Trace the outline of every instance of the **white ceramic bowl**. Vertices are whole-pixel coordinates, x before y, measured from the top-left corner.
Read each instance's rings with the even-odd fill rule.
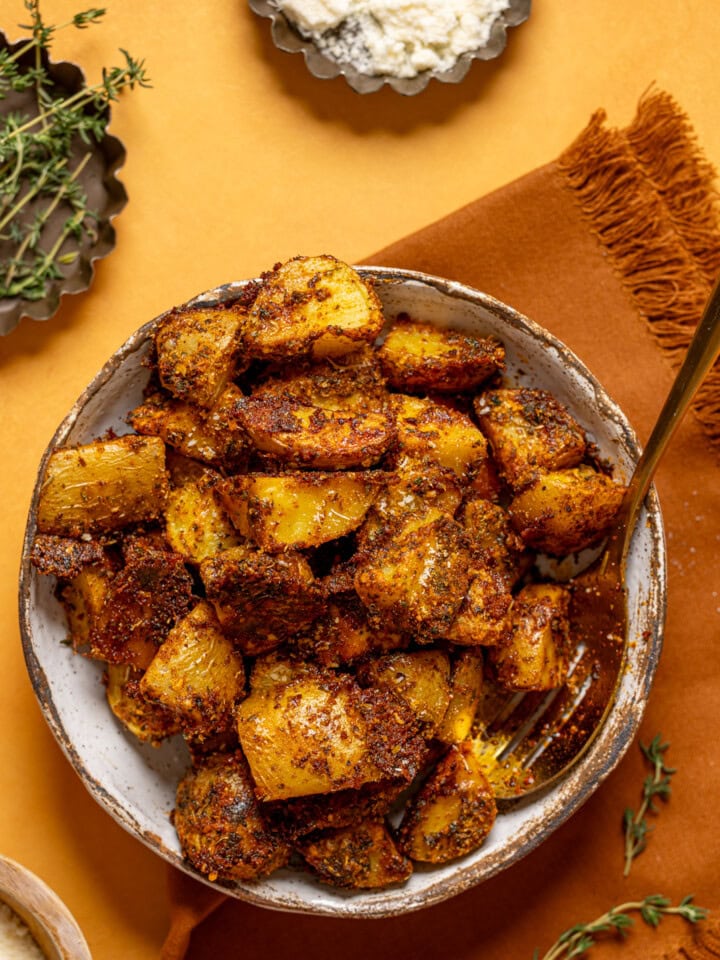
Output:
[[[46,960],[91,960],[91,955],[85,939],[73,916],[65,905],[43,880],[23,866],[5,857],[0,857],[0,900],[7,905],[26,926]]]
[[[185,746],[178,738],[157,748],[141,745],[120,727],[106,705],[100,666],[77,656],[62,641],[67,634],[64,614],[53,594],[53,579],[38,575],[29,563],[40,484],[47,458],[55,446],[90,441],[110,428],[119,433],[129,432],[124,417],[139,401],[149,372],[144,364],[158,317],[141,328],[116,352],[78,400],[57,431],[42,462],[27,526],[21,578],[21,620],[26,663],[42,710],[59,743],[92,795],[120,824],[172,864],[203,880],[183,859],[170,817],[177,782],[189,764]],[[660,652],[665,609],[665,554],[661,514],[653,491],[632,542],[628,566],[628,660],[621,676],[616,700],[598,736],[564,778],[500,815],[484,846],[456,862],[438,866],[419,866],[403,886],[375,892],[349,892],[322,885],[306,872],[283,868],[266,880],[222,886],[231,895],[266,907],[324,915],[377,917],[407,912],[444,900],[500,872],[541,843],[587,800],[622,757],[639,725]],[[505,343],[509,378],[516,384],[549,389],[577,418],[604,457],[615,464],[619,480],[627,479],[639,452],[635,437],[624,415],[575,355],[543,329],[496,299],[461,284],[413,272],[362,266],[358,271],[374,280],[388,318],[402,312],[436,324],[496,335]],[[202,301],[231,298],[244,284],[224,286],[199,297]]]

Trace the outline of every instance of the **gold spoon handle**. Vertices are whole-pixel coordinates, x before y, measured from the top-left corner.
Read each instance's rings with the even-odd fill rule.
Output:
[[[625,535],[614,542],[621,547],[621,560],[624,561],[634,527],[657,466],[699,386],[713,365],[720,352],[720,280],[718,280],[707,302],[683,362],[632,476],[620,513]]]

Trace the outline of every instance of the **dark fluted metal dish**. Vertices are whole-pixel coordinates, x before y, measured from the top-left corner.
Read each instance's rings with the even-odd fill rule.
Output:
[[[31,301],[18,297],[0,297],[0,335],[10,333],[24,316],[39,321],[47,320],[57,311],[62,295],[86,291],[92,282],[95,261],[108,255],[115,246],[115,232],[111,222],[127,203],[127,195],[124,187],[117,177],[117,173],[124,163],[126,154],[123,144],[115,137],[106,133],[98,144],[94,141],[91,147],[83,143],[72,149],[76,160],[91,149],[93,154],[79,177],[79,181],[87,196],[89,208],[97,212],[96,235],[93,239],[85,235],[79,245],[78,255],[73,263],[62,267],[62,276],[49,282],[44,299]],[[69,62],[54,62],[43,52],[43,64],[57,88],[70,94],[77,92],[86,85],[84,74],[78,66]],[[30,89],[22,93],[13,92],[0,102],[0,114],[18,111],[36,114],[34,92]],[[60,204],[46,229],[49,237],[58,236],[68,212]],[[0,31],[0,50],[17,51],[26,41],[9,44],[4,34]],[[0,259],[5,259],[14,247],[10,239],[0,241]],[[34,52],[30,52],[19,59],[20,66],[28,68],[34,65]]]
[[[523,23],[530,16],[531,0],[510,0],[508,9],[499,15],[492,26],[488,43],[481,48],[461,55],[451,69],[444,71],[427,70],[409,78],[386,75],[370,75],[362,73],[351,63],[335,61],[324,55],[310,38],[303,35],[277,6],[273,0],[248,0],[249,6],[256,14],[271,20],[271,32],[273,41],[280,50],[291,53],[302,53],[308,69],[313,76],[322,79],[331,79],[342,75],[352,89],[361,94],[376,92],[386,85],[401,94],[409,96],[422,92],[433,79],[446,83],[458,83],[463,80],[469,70],[473,60],[489,60],[497,57],[504,51],[507,41],[507,29]]]

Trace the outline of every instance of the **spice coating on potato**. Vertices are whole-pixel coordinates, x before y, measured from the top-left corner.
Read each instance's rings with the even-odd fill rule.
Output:
[[[128,731],[141,741],[156,744],[167,738],[178,734],[181,730],[181,723],[177,716],[159,704],[148,701],[139,689],[138,682],[143,672],[126,664],[116,664],[108,663],[105,678],[108,705],[113,713]]]
[[[246,362],[239,365],[240,350],[242,345],[242,333],[246,320],[246,309],[238,304],[203,307],[187,307],[172,310],[159,324],[155,336],[158,372],[163,385],[173,396],[205,408],[211,408],[227,384],[243,367]]]
[[[533,548],[553,555],[562,556],[585,549],[598,541],[611,526],[623,499],[625,488],[587,465],[578,468],[544,473],[513,499],[508,508],[512,524],[525,542]]]
[[[263,358],[281,357],[286,358],[311,354],[317,357],[334,356],[350,352],[365,342],[372,343],[380,333],[383,323],[382,309],[376,294],[351,267],[331,256],[295,257],[266,275],[250,312],[247,334],[248,350],[251,356]]]
[[[37,510],[38,532],[63,536],[78,537],[85,533],[116,531],[135,523],[159,517],[163,507],[167,488],[165,465],[165,446],[160,438],[127,435],[111,440],[94,442],[79,446],[56,450],[48,460]]]
[[[450,699],[450,665],[448,655],[442,650],[424,650],[389,654],[376,658],[360,667],[359,676],[362,683],[378,687],[386,686],[404,700],[421,723],[425,737],[433,736],[444,718]]]
[[[233,412],[258,450],[272,455],[288,465],[324,469],[340,469],[372,466],[387,452],[395,438],[395,424],[389,414],[383,411],[360,412],[349,410],[336,411],[301,404],[289,398],[266,396],[245,397],[235,404]]]
[[[351,889],[381,889],[404,881],[412,874],[412,861],[400,852],[386,826],[379,821],[368,821],[362,824],[325,832],[300,842],[298,848],[305,860],[322,880],[335,886]]]
[[[390,384],[397,389],[422,392],[455,393],[473,390],[497,371],[505,367],[505,351],[501,342],[493,336],[480,338],[459,330],[444,328],[398,316],[378,352],[382,368]]]
[[[167,496],[165,511],[165,532],[169,545],[189,563],[198,565],[204,560],[222,551],[241,544],[244,539],[234,526],[216,496],[216,490],[222,476],[211,469],[200,468],[195,471],[171,469],[173,482]]]
[[[501,475],[514,490],[519,490],[530,482],[541,472],[576,466],[585,455],[586,443],[584,432],[566,408],[546,390],[522,388],[505,388],[486,392],[475,399],[474,405],[480,426],[489,441]]]
[[[327,794],[310,795],[262,804],[263,808],[275,828],[293,842],[316,831],[358,825],[367,820],[380,820],[389,812],[407,786],[406,781],[385,780],[366,784],[359,788],[342,790]]]
[[[216,754],[189,771],[178,786],[174,822],[184,855],[194,867],[211,880],[220,879],[233,881],[253,879],[267,875],[285,864],[289,858],[290,848],[279,836],[271,831],[255,797],[250,776],[242,756],[237,754]]]
[[[493,824],[497,813],[494,796],[486,776],[467,743],[452,746],[408,806],[399,830],[399,848],[414,860],[433,863],[443,863],[472,852],[483,843]]]
[[[469,649],[464,649],[457,652],[453,658],[451,667],[450,696],[448,707],[435,736],[444,743],[459,743],[467,738],[471,733],[482,691],[483,677],[483,658],[480,652]]]
[[[509,615],[513,604],[513,599],[504,576],[491,568],[479,568],[473,570],[473,575],[457,614],[445,635],[447,639],[457,644],[473,646],[493,646],[504,643],[510,629]]]

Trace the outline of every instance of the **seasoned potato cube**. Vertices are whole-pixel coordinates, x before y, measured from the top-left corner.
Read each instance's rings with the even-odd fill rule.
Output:
[[[275,476],[250,475],[230,477],[218,485],[218,496],[238,530],[268,552],[284,551],[289,547],[300,549],[315,547],[348,534],[360,525],[377,494],[382,480],[377,473],[344,472],[340,473],[308,472]]]
[[[176,716],[158,704],[152,703],[145,699],[138,687],[138,679],[142,675],[140,671],[126,664],[108,664],[105,678],[107,700],[111,710],[117,718],[138,740],[155,744],[180,732],[180,722]]]
[[[298,638],[298,646],[324,666],[333,668],[352,663],[372,652],[392,650],[407,647],[409,640],[406,635],[385,625],[382,629],[372,629],[367,620],[365,610],[354,592],[350,595],[340,595],[336,601],[330,601],[326,613],[316,621],[307,637]]]
[[[295,840],[320,830],[335,829],[359,824],[368,819],[379,820],[387,814],[407,786],[407,782],[387,780],[365,784],[359,788],[342,790],[327,794],[308,795],[264,804],[263,808],[283,835]]]
[[[531,584],[524,587],[515,598],[512,620],[512,628],[508,643],[492,650],[492,656],[500,684],[510,690],[548,690],[562,685],[568,675],[569,633],[568,616],[570,595],[567,588],[558,584]]]
[[[243,539],[218,501],[214,492],[221,477],[217,472],[204,468],[194,471],[177,472],[177,481],[173,475],[174,484],[168,493],[165,511],[165,527],[167,540],[174,551],[182,556],[187,562],[198,564],[203,560],[226,549],[239,545]]]
[[[244,398],[235,404],[235,414],[258,450],[269,454],[290,465],[320,469],[340,469],[356,467],[369,467],[382,457],[395,439],[395,428],[393,420],[387,413],[380,411],[361,412],[328,410],[301,404],[291,399],[266,395]]]
[[[286,864],[291,851],[286,842],[270,829],[261,807],[255,797],[251,778],[242,755],[238,753],[216,754],[191,769],[179,783],[173,819],[184,855],[196,869],[212,881],[219,879],[230,881],[246,880],[265,876]]]
[[[97,441],[81,446],[56,450],[48,461],[38,503],[37,522],[38,532],[74,537],[87,533],[115,531],[134,523],[156,518],[161,513],[167,490],[165,466],[165,444],[158,438],[128,435],[105,441]]]
[[[246,308],[236,305],[186,307],[172,310],[160,322],[155,335],[158,371],[162,385],[178,399],[185,400],[204,408],[212,407],[226,386],[242,368],[238,363],[242,340],[242,333],[246,320]]]
[[[467,738],[471,733],[482,691],[483,675],[483,659],[481,653],[468,649],[463,649],[454,657],[451,665],[450,698],[448,708],[436,734],[437,738],[446,743],[459,743]]]
[[[348,354],[317,362],[296,362],[292,366],[271,377],[253,389],[252,395],[258,397],[268,396],[283,397],[305,405],[327,410],[365,412],[371,411],[382,412],[389,397],[384,378],[380,370],[375,351],[367,345]]]
[[[582,550],[600,540],[610,527],[620,506],[626,488],[588,466],[544,473],[514,498],[509,507],[509,513],[514,527],[529,546],[549,554],[561,556]]]
[[[510,629],[509,614],[512,607],[513,599],[504,576],[491,568],[474,568],[472,578],[457,615],[445,635],[447,639],[457,644],[473,646],[492,646],[503,643],[507,637]]]
[[[319,793],[327,793],[389,778],[412,779],[425,749],[408,708],[389,691],[362,690],[349,678],[336,677],[329,672],[320,678],[304,677],[251,693],[237,710],[239,740],[252,772],[257,796],[264,800],[276,800]]]
[[[146,698],[163,706],[180,719],[183,729],[196,736],[207,736],[231,727],[235,708],[244,695],[245,677],[243,660],[232,644],[223,634],[211,604],[201,601],[171,629],[140,681],[140,690]]]
[[[457,745],[452,745],[415,797],[409,802],[399,830],[399,848],[414,860],[435,863],[443,863],[472,852],[484,842],[496,818],[496,805],[491,787],[469,744],[465,742]]]
[[[338,887],[353,889],[379,889],[404,881],[412,874],[412,862],[400,852],[384,823],[376,821],[367,821],[359,825],[346,827],[314,835],[298,844],[298,848],[307,863],[323,881]]]
[[[379,657],[361,667],[358,676],[362,683],[379,687],[387,686],[406,702],[420,722],[426,737],[434,736],[444,717],[450,700],[450,664],[448,656],[443,650],[430,650],[394,653]]]
[[[584,432],[566,408],[545,390],[521,388],[509,388],[489,391],[476,398],[474,404],[481,428],[490,442],[495,460],[503,477],[515,491],[525,486],[541,473],[577,465],[585,455],[586,443]]]
[[[408,318],[397,318],[379,350],[380,362],[390,384],[400,390],[428,392],[458,393],[474,389],[496,371],[504,368],[505,352],[503,345],[494,336],[480,337],[455,329],[441,329],[432,324],[415,321]]]
[[[313,353],[316,357],[337,356],[354,350],[365,342],[373,343],[383,327],[383,316],[380,302],[372,288],[348,265],[330,256],[301,257],[296,257],[277,267],[265,277],[249,316],[248,347],[251,356],[262,358],[291,357]]]
[[[114,572],[108,564],[86,566],[68,582],[63,584],[59,592],[59,597],[67,617],[71,644],[74,650],[93,654],[93,638],[107,597]]]
[[[30,558],[32,563],[40,573],[64,579],[75,578],[86,566],[104,563],[105,554],[102,544],[92,540],[83,540],[47,534],[39,534],[34,538]]]
[[[185,614],[190,604],[192,581],[180,556],[156,546],[152,541],[137,538],[130,541],[125,547],[125,564],[109,584],[100,613],[91,633],[91,647],[93,655],[112,663],[129,663],[145,669],[177,619]]]
[[[401,454],[411,458],[425,460],[452,471],[463,484],[470,484],[486,496],[493,496],[497,492],[498,484],[494,466],[489,455],[487,440],[468,416],[448,406],[426,399],[396,394],[392,399],[392,409],[396,417],[398,444]]]
[[[479,567],[491,570],[503,576],[508,586],[512,586],[524,571],[526,557],[524,556],[525,546],[522,540],[514,530],[507,512],[499,505],[482,498],[475,498],[464,503],[461,515],[461,521],[467,537],[474,563]]]
[[[294,680],[304,678],[314,678],[327,675],[321,667],[311,661],[300,658],[284,648],[280,651],[276,650],[261,654],[254,659],[249,680],[251,691],[256,692],[262,692],[278,685],[288,683]]]
[[[183,455],[212,465],[223,466],[229,469],[241,469],[246,463],[250,450],[249,440],[233,414],[235,402],[244,395],[232,384],[223,390],[214,406],[209,410],[205,410],[191,403],[171,398],[164,394],[158,393],[148,398],[145,403],[133,410],[129,416],[128,421],[139,434],[160,437],[170,446]]]
[[[415,634],[417,638],[428,639],[445,636],[458,611],[468,586],[470,556],[459,525],[449,517],[440,517],[423,524],[395,540],[378,547],[359,567],[355,577],[355,589],[366,607],[371,624],[391,623],[395,628]]]
[[[242,545],[224,551],[200,563],[200,574],[206,588],[207,597],[214,606],[223,631],[235,640],[245,654],[254,655],[277,647],[291,636],[304,630],[324,611],[324,601],[308,563],[300,554],[290,551],[277,555],[265,554],[248,545]]]

